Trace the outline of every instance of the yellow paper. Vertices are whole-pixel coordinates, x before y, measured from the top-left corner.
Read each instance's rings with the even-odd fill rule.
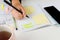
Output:
[[[4,4],[1,4],[1,9],[4,10]]]
[[[31,13],[35,12],[35,8],[32,6],[27,6],[26,8],[25,6],[26,14],[33,14]]]
[[[45,15],[43,14],[39,14],[37,15],[32,17],[32,18],[36,24],[49,24],[49,22]]]
[[[29,24],[23,24],[23,27],[27,29],[30,28],[32,28],[33,24],[32,26],[32,23],[27,23]]]

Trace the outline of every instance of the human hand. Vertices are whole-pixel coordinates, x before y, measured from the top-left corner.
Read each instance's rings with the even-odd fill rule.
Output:
[[[25,10],[18,0],[12,0],[12,5],[17,8],[17,9],[22,11],[23,13],[22,14],[16,10],[14,9],[11,10],[11,12],[12,16],[16,19],[21,19],[25,17],[26,16],[25,11]],[[11,8],[9,7],[7,10],[9,10]]]

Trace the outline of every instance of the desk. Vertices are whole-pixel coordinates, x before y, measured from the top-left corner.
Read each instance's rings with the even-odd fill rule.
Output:
[[[17,35],[16,34],[17,40],[60,40],[60,30],[59,32],[60,28],[60,27],[53,26],[49,26],[51,27],[48,27],[36,30],[28,32],[24,32],[16,31],[16,33]]]
[[[15,29],[16,39],[17,40],[60,40],[60,27],[56,26],[50,26],[48,27],[47,27],[35,30],[27,32],[23,32],[19,30],[16,31]],[[42,6],[43,5],[50,2],[55,6],[59,9],[57,10],[60,10],[60,6],[59,3],[60,5],[60,0],[39,0],[39,2]]]
[[[32,31],[28,32],[21,32],[20,30],[16,31],[15,30],[16,34],[17,40],[60,40],[60,27],[54,26],[50,26],[45,28],[44,28]],[[51,2],[52,1],[53,5],[55,5],[60,11],[60,4],[59,6],[60,1],[59,0],[46,0],[47,2],[50,1]],[[44,0],[39,0],[42,2]],[[46,2],[45,1],[45,3],[46,3]]]

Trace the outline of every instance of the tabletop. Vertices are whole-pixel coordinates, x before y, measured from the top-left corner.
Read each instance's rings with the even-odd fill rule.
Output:
[[[18,30],[15,30],[15,34],[16,34],[16,40],[60,40],[60,27],[56,25],[48,26],[42,28],[38,28],[39,29],[31,30],[31,31],[26,31],[25,33],[24,31],[21,31],[21,29]],[[39,1],[35,0],[35,2],[37,2],[39,4],[39,6],[44,7],[45,5],[50,5],[50,4],[54,5],[57,9],[60,10],[60,5],[59,4],[60,4],[60,0],[38,0]],[[21,26],[19,24],[16,25]],[[31,1],[33,2],[34,0]],[[19,22],[18,20],[17,22]],[[24,3],[24,0],[23,0]],[[9,19],[10,20],[10,19]],[[10,22],[10,21],[9,21]],[[20,28],[20,27],[19,28]]]
[[[22,32],[18,30],[19,31],[16,31],[17,36],[16,34],[17,37],[17,40],[60,40],[59,36],[60,38],[60,27],[55,25],[56,26],[51,26],[39,29],[27,32]],[[41,0],[39,1],[41,5],[47,4],[47,3],[51,2],[54,6],[58,8],[59,11],[60,9],[60,4],[59,6],[60,2],[59,0]]]

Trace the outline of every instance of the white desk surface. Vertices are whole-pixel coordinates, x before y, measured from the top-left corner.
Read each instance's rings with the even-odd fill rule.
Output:
[[[19,31],[15,31],[17,39],[18,40],[60,40],[60,27],[56,26],[48,26],[50,27],[43,28],[36,30],[28,32],[22,32],[18,30]],[[53,5],[55,5],[60,11],[60,3],[59,5],[60,1],[59,0],[40,0],[40,2],[42,2],[47,1],[45,3],[49,1],[51,2],[52,1]]]
[[[56,26],[51,26],[47,27],[35,30],[27,32],[23,32],[19,30],[15,31],[16,36],[16,40],[60,40],[60,27]],[[45,3],[49,3],[50,2],[60,10],[60,0],[39,0],[41,5],[41,2],[43,6]]]
[[[16,34],[17,40],[60,40],[60,27],[52,26],[44,28],[41,29],[28,32],[24,32],[16,31],[16,32],[17,36]]]

